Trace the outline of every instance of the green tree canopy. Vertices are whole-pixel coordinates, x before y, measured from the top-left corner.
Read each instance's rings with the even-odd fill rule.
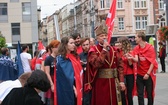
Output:
[[[6,40],[4,36],[2,34],[0,30],[0,49],[3,47],[7,47],[6,42]]]

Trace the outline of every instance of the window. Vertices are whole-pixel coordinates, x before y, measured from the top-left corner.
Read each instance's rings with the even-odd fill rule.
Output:
[[[12,33],[12,35],[20,35],[20,23],[11,23]]]
[[[8,16],[7,7],[7,3],[0,3],[0,22],[7,22],[8,20]]]
[[[160,27],[162,27],[166,26],[166,22],[164,18],[163,17],[160,21]]]
[[[142,29],[146,29],[147,21],[147,17],[142,17]]]
[[[141,0],[141,6],[142,8],[146,8],[146,0]]]
[[[136,27],[136,29],[140,29],[140,17],[135,17]]]
[[[109,8],[110,8],[110,0],[106,0],[106,7]]]
[[[135,0],[135,8],[140,8],[140,0]]]
[[[104,4],[104,0],[101,0],[100,3],[101,8],[105,8]]]
[[[123,8],[123,0],[117,0],[117,8]]]
[[[125,18],[122,17],[118,18],[118,20],[119,28],[118,26],[119,30],[124,30],[124,19]]]
[[[24,2],[26,3],[22,3],[22,11],[23,21],[31,21],[31,3],[29,2]]]
[[[147,7],[146,0],[134,0],[135,8],[146,8]]]
[[[159,9],[164,9],[164,0],[159,0],[159,4],[158,2],[159,6]]]
[[[0,3],[0,15],[7,15],[7,3]]]
[[[135,17],[136,28],[137,30],[144,29],[142,30],[146,29],[147,21],[147,17],[145,16],[143,17]]]

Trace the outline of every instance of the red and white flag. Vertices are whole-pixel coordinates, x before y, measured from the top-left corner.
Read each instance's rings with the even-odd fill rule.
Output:
[[[39,40],[38,45],[38,50],[46,49],[45,48],[45,47],[42,42],[43,41]]]
[[[116,0],[113,0],[112,4],[110,8],[110,10],[107,17],[106,22],[106,24],[108,28],[108,42],[109,44],[112,36],[112,33],[114,25],[114,22],[116,10]]]

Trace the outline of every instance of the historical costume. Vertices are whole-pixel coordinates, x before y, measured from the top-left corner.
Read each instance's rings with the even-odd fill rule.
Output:
[[[92,89],[92,96],[91,105],[121,105],[121,99],[119,82],[123,82],[124,80],[123,72],[122,61],[120,57],[118,56],[117,51],[116,49],[110,46],[109,47],[109,51],[104,50],[103,46],[100,42],[98,45],[92,47],[89,52],[88,56],[86,76],[87,80],[86,78],[85,90],[86,92],[91,89]],[[101,24],[96,30],[96,35],[98,36],[102,34],[106,34],[107,37],[107,32],[103,26]]]

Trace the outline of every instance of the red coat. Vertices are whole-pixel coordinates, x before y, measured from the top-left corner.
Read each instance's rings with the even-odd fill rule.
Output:
[[[102,50],[102,46],[98,45],[97,46],[93,46],[90,50],[88,56],[88,61],[86,73],[85,87],[85,91],[87,91],[90,89],[92,89],[92,105],[117,105],[116,90],[115,78],[98,78],[98,69],[116,68],[118,68],[118,74],[120,82],[122,82],[124,81],[123,68],[123,64],[121,59],[117,54],[115,49],[111,47],[110,50],[111,51],[106,51]],[[113,63],[112,61],[113,58]],[[110,65],[111,63],[111,67]]]

